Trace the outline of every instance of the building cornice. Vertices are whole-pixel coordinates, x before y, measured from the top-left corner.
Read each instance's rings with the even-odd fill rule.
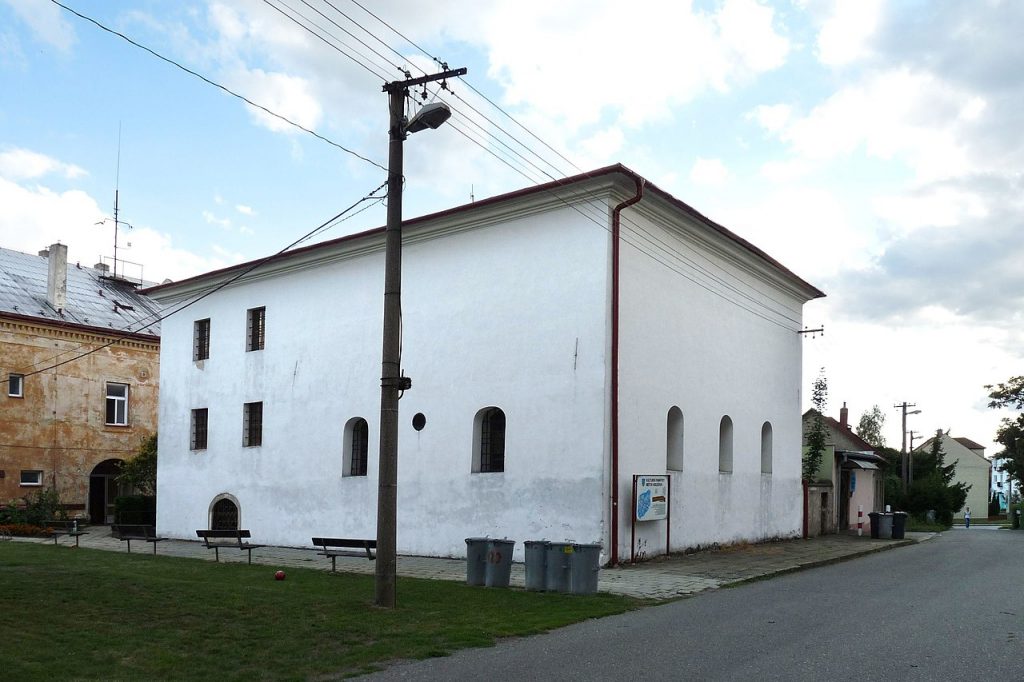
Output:
[[[0,316],[0,331],[89,343],[107,343],[114,341],[119,347],[135,348],[140,350],[159,351],[159,337],[154,335],[139,333],[128,336],[116,330],[111,330],[72,323],[51,323],[32,317],[3,312]]]

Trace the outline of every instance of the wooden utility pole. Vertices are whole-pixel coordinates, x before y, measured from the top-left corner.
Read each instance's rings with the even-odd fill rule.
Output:
[[[906,420],[908,414],[915,414],[920,412],[920,410],[916,410],[908,413],[908,407],[916,407],[916,404],[909,404],[905,401],[901,403],[893,406],[902,411],[902,436],[901,459],[901,469],[902,491],[906,493],[910,476],[910,466],[907,448],[907,437]]]
[[[400,392],[411,388],[411,379],[401,375],[401,245],[403,158],[403,143],[410,130],[404,114],[404,105],[410,87],[465,74],[467,69],[461,68],[418,78],[386,83],[382,89],[389,94],[389,147],[387,224],[385,234],[385,271],[381,389],[380,438],[378,482],[377,527],[377,550],[375,572],[375,604],[380,607],[394,608],[396,604],[398,424]],[[425,127],[437,127],[438,123],[428,123]]]

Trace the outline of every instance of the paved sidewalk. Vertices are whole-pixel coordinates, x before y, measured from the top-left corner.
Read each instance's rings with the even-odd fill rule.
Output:
[[[934,537],[935,533],[908,533],[905,540],[878,540],[850,535],[833,535],[805,540],[799,539],[750,545],[737,545],[685,555],[663,556],[635,565],[601,569],[598,591],[651,599],[672,599],[708,590],[844,560],[871,553],[914,544]],[[399,556],[397,568],[399,576],[457,581],[466,580],[466,560],[405,556]],[[280,569],[295,567],[330,570],[330,562],[312,549],[267,546],[252,551],[253,563]],[[197,541],[166,540],[158,543],[157,556],[173,556],[213,560],[213,552]],[[80,547],[110,551],[127,552],[126,544],[111,536],[109,527],[93,526],[80,539]],[[375,565],[364,558],[340,557],[337,562],[339,572],[372,574]],[[220,552],[222,562],[246,562],[246,552],[227,549]],[[510,584],[518,588],[524,585],[524,564],[513,564]],[[133,552],[152,553],[152,548],[148,543],[135,542]],[[53,545],[51,539],[15,538],[19,541]],[[65,537],[58,540],[63,549],[73,548],[74,540]]]

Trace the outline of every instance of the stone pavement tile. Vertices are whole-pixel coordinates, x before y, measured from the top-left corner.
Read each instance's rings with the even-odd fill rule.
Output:
[[[760,544],[731,546],[684,555],[661,556],[642,563],[602,569],[599,574],[598,591],[649,599],[669,599],[694,594],[726,585],[779,574],[930,539],[934,533],[907,533],[907,540],[903,542],[842,535],[827,536],[805,540],[799,539]],[[465,559],[398,556],[397,569],[399,576],[464,582],[466,575]],[[252,564],[280,567],[301,567],[329,571],[331,563],[314,549],[266,546],[252,552]],[[193,558],[213,561],[214,553],[198,541],[169,539],[158,543],[157,555]],[[111,536],[107,527],[91,527],[89,534],[80,538],[80,546],[108,551],[126,552],[126,544]],[[376,565],[362,557],[338,557],[337,571],[372,575]],[[221,561],[227,563],[245,563],[248,553],[231,549],[220,552]],[[525,566],[513,563],[510,582],[513,587],[523,587],[525,583]],[[52,539],[14,538],[18,541],[52,545]],[[61,537],[58,542],[64,549],[73,548],[73,541]],[[151,548],[147,545],[134,551],[151,553]]]

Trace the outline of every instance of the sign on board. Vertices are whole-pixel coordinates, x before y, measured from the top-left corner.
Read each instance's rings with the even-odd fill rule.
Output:
[[[645,521],[664,520],[668,514],[668,491],[669,487],[668,476],[662,475],[637,475],[636,480],[636,500],[635,517],[637,521]]]

